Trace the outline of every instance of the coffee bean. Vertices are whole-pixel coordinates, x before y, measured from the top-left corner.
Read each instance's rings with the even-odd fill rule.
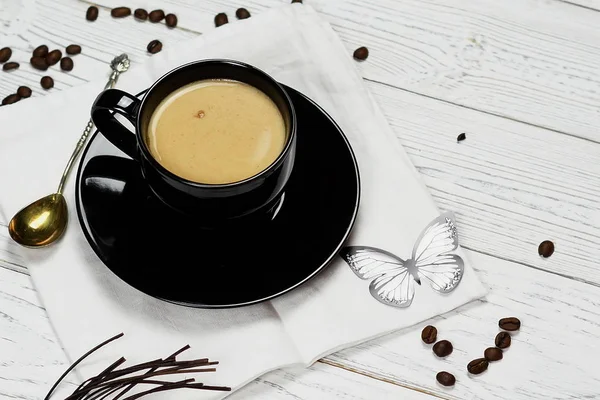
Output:
[[[118,8],[113,8],[111,11],[111,16],[115,18],[123,18],[128,16],[131,15],[131,9],[128,7],[116,7]]]
[[[496,347],[488,347],[484,352],[484,358],[488,361],[497,361],[502,359],[503,357],[503,351],[500,349]]]
[[[161,21],[165,18],[165,14],[163,10],[159,9],[155,10],[154,10],[149,13],[149,18],[150,22],[157,23]]]
[[[421,337],[423,341],[427,344],[431,344],[436,342],[437,336],[437,330],[434,326],[428,325],[422,330]]]
[[[161,51],[162,49],[162,43],[158,40],[154,40],[150,42],[147,47],[147,51],[151,53],[151,54],[155,54]]]
[[[216,15],[214,19],[215,26],[218,27],[228,23],[228,18],[226,14],[224,13],[220,13]]]
[[[31,56],[30,63],[35,69],[36,69],[44,71],[48,69],[48,65],[46,59],[47,58],[36,56],[32,57]]]
[[[248,10],[244,8],[240,8],[236,10],[236,17],[239,19],[246,19],[250,17],[251,16]]]
[[[480,358],[472,361],[467,365],[467,369],[469,373],[477,375],[482,373],[487,369],[489,365],[488,361],[484,358]]]
[[[29,87],[25,86],[20,86],[17,91],[17,94],[22,98],[28,98],[31,96],[32,92],[32,91]]]
[[[176,27],[178,22],[177,16],[171,13],[170,13],[166,15],[165,20],[167,27],[172,28]]]
[[[550,257],[554,252],[555,246],[554,248],[554,243],[548,240],[546,240],[541,243],[538,248],[538,252],[541,257],[546,258]]]
[[[369,55],[369,52],[367,48],[363,46],[358,48],[354,51],[353,56],[356,60],[358,60],[362,61],[367,59]]]
[[[45,57],[46,63],[50,66],[52,66],[59,62],[62,57],[62,53],[60,50],[56,49],[48,53],[49,54]]]
[[[65,57],[61,59],[60,64],[61,69],[65,71],[71,71],[73,68],[73,60],[69,57]]]
[[[453,352],[453,347],[451,343],[447,340],[441,340],[434,345],[432,349],[435,354],[439,357],[445,357],[449,355]]]
[[[52,78],[49,76],[45,76],[41,78],[40,82],[43,89],[47,90],[53,87],[54,86],[54,82]]]
[[[20,64],[16,62],[8,62],[3,65],[3,70],[6,71],[14,70],[19,68]]]
[[[74,44],[72,44],[66,47],[66,53],[70,55],[76,55],[80,53],[81,53],[81,46]]]
[[[87,9],[86,14],[86,20],[91,21],[95,21],[98,17],[99,10],[98,9],[96,6],[91,6]]]
[[[15,103],[21,100],[21,97],[17,94],[11,94],[3,99],[2,101],[2,105],[7,105]]]
[[[143,21],[147,20],[148,16],[148,12],[145,9],[139,8],[134,11],[134,17],[139,20],[143,20]]]
[[[464,133],[462,133],[457,136],[457,142],[458,142],[462,141],[466,139],[466,134]]]
[[[515,317],[507,317],[499,320],[499,327],[504,330],[507,331],[516,331],[520,329],[521,323],[519,319]]]
[[[456,380],[454,376],[454,375],[445,371],[441,371],[436,375],[436,379],[441,385],[446,386],[452,386],[455,384]]]
[[[303,3],[303,0],[292,0],[292,3]]]
[[[495,339],[495,344],[498,348],[503,349],[510,347],[512,338],[508,332],[499,332]]]
[[[40,45],[34,49],[32,55],[35,57],[46,57],[46,56],[48,53],[48,47],[45,45]]]
[[[10,48],[6,47],[5,47],[1,49],[0,50],[0,62],[5,62],[9,60],[12,54],[12,50]]]

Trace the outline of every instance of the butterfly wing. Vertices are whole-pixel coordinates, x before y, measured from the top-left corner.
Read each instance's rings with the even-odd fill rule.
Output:
[[[372,281],[369,288],[372,296],[382,303],[396,307],[405,308],[410,306],[414,297],[415,291],[415,282],[413,278],[409,273],[407,268],[403,267],[394,273],[385,274],[378,277]]]
[[[415,291],[414,280],[410,275],[404,261],[398,257],[386,251],[372,247],[362,246],[351,246],[343,249],[340,254],[357,276],[363,279],[368,279],[375,278],[370,285],[370,291],[373,297],[379,301],[385,304],[397,307],[408,307],[411,303],[413,299]]]
[[[464,272],[464,262],[462,258],[455,254],[451,254],[458,246],[458,236],[453,213],[448,212],[441,215],[433,221],[430,224],[423,232],[417,241],[413,250],[413,258],[415,261],[415,265],[420,275],[428,281],[433,289],[442,293],[446,293],[450,292],[456,288],[462,279]]]

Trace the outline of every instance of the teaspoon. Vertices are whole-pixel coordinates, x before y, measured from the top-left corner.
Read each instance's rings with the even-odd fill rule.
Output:
[[[57,191],[34,202],[19,211],[11,220],[8,227],[9,233],[12,239],[21,245],[28,247],[40,247],[50,245],[61,237],[66,228],[68,221],[67,203],[62,193],[67,178],[93,127],[93,121],[90,119],[71,156],[63,172]],[[114,87],[120,74],[128,70],[130,62],[126,53],[112,59],[110,66],[112,71],[104,90]]]

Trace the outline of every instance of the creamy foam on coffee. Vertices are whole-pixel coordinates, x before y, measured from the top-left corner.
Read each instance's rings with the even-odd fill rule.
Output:
[[[154,158],[168,170],[178,176],[195,182],[211,184],[221,184],[239,181],[250,177],[267,168],[282,152],[286,139],[286,131],[283,117],[274,102],[263,92],[245,83],[228,80],[203,80],[185,86],[172,93],[161,102],[151,117],[147,137],[147,144]]]

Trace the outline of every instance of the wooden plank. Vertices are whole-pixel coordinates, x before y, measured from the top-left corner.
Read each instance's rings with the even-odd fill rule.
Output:
[[[596,11],[600,11],[600,1],[596,0],[559,0],[571,5],[583,7],[592,10]]]
[[[453,103],[598,141],[597,127],[600,120],[597,110],[600,105],[600,81],[596,73],[596,66],[600,61],[600,14],[584,8],[558,1],[541,2],[536,0],[505,1],[485,0],[466,2],[459,0],[382,0],[366,3],[360,0],[339,1],[323,0],[306,0],[329,20],[346,45],[349,56],[356,47],[364,45],[370,48],[370,58],[359,65],[364,77]],[[243,4],[226,0],[198,3],[191,0],[173,0],[168,3],[154,1],[182,15],[181,26],[203,32],[214,27],[211,19],[217,12],[226,11],[233,22],[234,9]],[[253,12],[288,1],[262,0],[259,7],[252,3],[246,6]],[[120,6],[119,0],[101,0],[104,6]],[[132,4],[147,4],[141,0],[135,0]]]
[[[521,400],[560,398],[600,398],[600,378],[594,361],[600,357],[600,348],[597,344],[600,333],[600,288],[567,279],[473,252],[468,253],[481,279],[491,291],[484,301],[472,303],[447,314],[426,322],[416,329],[408,329],[337,353],[327,358],[327,362],[357,371],[367,371],[371,374],[403,384],[415,385],[445,398],[456,399],[501,399]],[[505,352],[503,360],[491,364],[487,372],[478,376],[469,376],[465,368],[469,361],[483,356],[484,349],[494,344],[494,337],[499,332],[498,319],[508,316],[518,316],[522,322],[521,331],[512,335],[512,346]],[[432,323],[438,330],[438,340],[445,339],[453,342],[454,352],[445,359],[438,359],[432,352],[430,346],[421,343],[420,328]],[[440,387],[435,380],[436,373],[442,370],[453,373],[457,379],[457,385],[451,390]]]
[[[6,226],[0,223],[0,267],[2,267],[23,273],[25,270],[24,262],[18,245],[10,239]]]
[[[369,46],[371,56],[360,67],[364,77],[457,104],[579,136],[600,141],[597,128],[600,119],[597,111],[600,104],[600,82],[595,67],[600,61],[600,14],[561,2],[542,2],[535,0],[508,1],[482,0],[465,2],[461,0],[380,0],[368,4],[360,0],[337,1],[313,0],[311,4],[327,17],[344,40],[349,52],[361,45]]]
[[[0,367],[0,398],[14,398],[30,400],[37,400],[43,398],[49,388],[69,365],[51,328],[44,309],[40,306],[34,289],[27,275],[0,268],[0,349],[2,360]],[[395,399],[424,400],[432,397],[423,393],[328,365],[319,362],[308,369],[291,369],[276,371],[261,377],[230,397],[230,399],[272,399],[276,400],[327,399],[370,400],[375,399]],[[64,393],[69,389],[74,391],[74,383],[68,381]]]
[[[0,10],[0,21],[6,28],[0,31],[0,40],[3,44],[11,47],[13,51],[12,60],[17,61],[22,65],[18,70],[7,72],[0,71],[0,95],[5,96],[16,91],[18,85],[28,85],[33,89],[33,96],[45,95],[95,79],[106,79],[109,73],[108,63],[116,56],[125,52],[135,64],[152,57],[145,48],[150,41],[159,38],[165,46],[197,36],[197,33],[181,29],[169,29],[163,24],[159,25],[137,22],[130,18],[123,20],[111,18],[108,10],[102,9],[98,20],[92,23],[85,20],[85,14],[88,4],[61,0],[47,0],[33,5],[25,1],[19,2],[20,7],[13,5],[14,10],[7,12]],[[64,52],[65,47],[72,43],[82,45],[82,54],[73,56],[74,68],[71,72],[63,72],[57,64],[44,72],[33,69],[29,63],[32,50],[39,45],[45,44],[51,49],[58,49]],[[42,89],[39,82],[43,75],[50,75],[55,81],[55,87],[47,91]]]
[[[360,67],[365,77],[454,103],[599,141],[596,127],[600,121],[596,110],[600,105],[600,81],[597,77],[596,66],[600,61],[600,13],[559,1],[541,2],[534,0],[509,1],[481,0],[466,3],[460,0],[379,0],[373,4],[358,0],[344,1],[306,0],[331,22],[350,52],[359,45],[368,45],[372,54]],[[255,14],[266,8],[287,3],[283,0],[255,0],[244,4],[227,0],[196,2],[189,0],[172,0],[168,2],[134,0],[129,6],[160,7],[179,15],[181,29],[168,29],[162,24],[138,23],[131,18],[119,20],[111,19],[104,8],[98,21],[89,24],[83,18],[88,3],[48,0],[35,3],[35,10],[22,5],[20,11],[3,13],[0,17],[8,27],[0,37],[4,42],[17,47],[16,59],[27,62],[31,48],[45,42],[57,47],[76,42],[84,44],[84,55],[76,57],[76,67],[72,73],[63,73],[53,68],[52,73],[57,80],[57,90],[86,79],[105,75],[98,59],[106,63],[118,51],[128,51],[136,61],[147,57],[145,46],[150,40],[160,38],[168,46],[176,40],[192,37],[195,33],[214,29],[213,18],[217,12],[226,11],[232,24],[236,8],[243,5]],[[0,94],[5,95],[15,90],[16,86],[32,81],[36,89],[40,73],[24,66],[18,71],[0,75]],[[101,4],[107,6],[123,5],[117,0],[102,0]]]
[[[35,290],[32,286],[28,275],[6,269],[0,268],[0,351],[2,361],[0,363],[0,398],[35,399],[42,399],[51,386],[67,367],[66,357],[60,346],[50,325],[45,310],[40,304]],[[73,387],[73,383],[68,381],[65,387]]]
[[[441,102],[371,82],[369,87],[402,144],[441,208],[456,211],[461,235],[461,243],[468,248],[600,285],[600,271],[597,267],[600,256],[600,204],[597,200],[600,196],[600,145],[595,143]],[[543,260],[537,253],[538,244],[547,239],[555,243],[557,252],[551,257]],[[466,132],[467,139],[458,143],[455,138],[462,132]]]
[[[232,400],[261,400],[265,399],[282,400],[316,399],[379,400],[395,400],[399,399],[416,400],[434,400],[436,396],[429,395],[418,390],[409,389],[377,379],[373,379],[367,376],[323,363],[317,362],[307,369],[291,369],[272,372],[257,379],[229,397]]]

